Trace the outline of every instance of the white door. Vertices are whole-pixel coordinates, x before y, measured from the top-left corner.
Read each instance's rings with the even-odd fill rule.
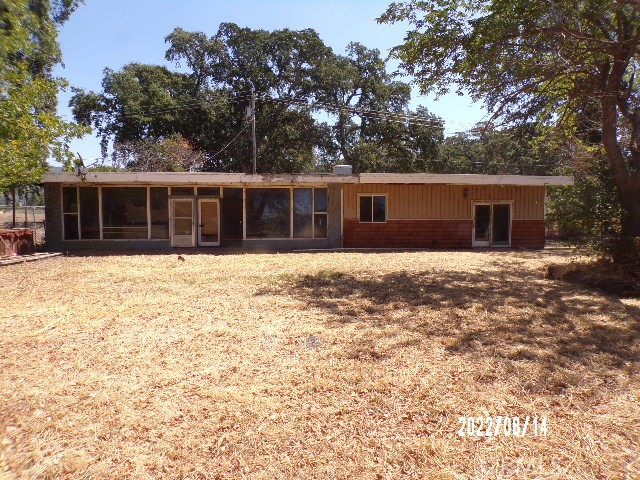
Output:
[[[171,199],[171,246],[176,247],[191,247],[195,246],[195,241],[193,215],[193,199]]]
[[[220,245],[220,218],[219,199],[198,199],[198,217],[199,221],[198,228],[198,246],[216,246]]]

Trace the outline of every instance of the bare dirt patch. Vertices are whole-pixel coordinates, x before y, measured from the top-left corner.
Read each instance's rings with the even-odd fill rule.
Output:
[[[639,478],[640,302],[544,278],[545,265],[571,261],[561,251],[541,252],[448,252],[189,255],[180,263],[175,255],[82,257],[63,257],[1,269],[0,336],[0,478],[250,478],[254,479],[297,478],[557,479]],[[458,437],[458,416],[547,416],[548,436]]]

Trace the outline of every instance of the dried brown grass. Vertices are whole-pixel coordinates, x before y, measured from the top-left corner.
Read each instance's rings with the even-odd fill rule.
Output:
[[[640,479],[639,435],[640,302],[607,296],[592,290],[544,278],[544,265],[571,261],[561,253],[547,252],[447,252],[190,255],[181,263],[173,255],[58,258],[0,269],[2,290],[0,326],[0,478],[133,478],[249,478],[595,479]],[[473,438],[457,436],[459,415],[526,415],[548,416],[549,436]]]

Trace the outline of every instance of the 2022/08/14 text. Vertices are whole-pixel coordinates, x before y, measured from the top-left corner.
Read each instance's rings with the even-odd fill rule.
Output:
[[[477,437],[511,436],[515,437],[534,436],[547,436],[548,432],[547,416],[540,417],[527,415],[524,419],[517,416],[462,416],[458,417],[458,422],[460,426],[457,432],[458,436]]]

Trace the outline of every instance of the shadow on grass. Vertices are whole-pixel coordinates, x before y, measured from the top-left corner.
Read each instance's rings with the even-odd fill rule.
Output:
[[[600,295],[592,291],[544,280],[525,268],[497,262],[498,269],[478,272],[394,272],[378,276],[325,271],[313,275],[283,276],[282,281],[257,294],[289,295],[304,301],[308,307],[322,309],[328,313],[328,327],[338,328],[354,323],[373,336],[367,341],[361,339],[345,348],[345,357],[352,358],[358,356],[373,360],[383,359],[397,350],[419,344],[426,349],[440,342],[450,354],[498,357],[508,361],[533,361],[548,372],[580,366],[594,369],[595,374],[609,374],[640,360],[640,309],[620,302],[617,298]],[[408,333],[413,340],[393,343],[389,337],[394,331]]]

